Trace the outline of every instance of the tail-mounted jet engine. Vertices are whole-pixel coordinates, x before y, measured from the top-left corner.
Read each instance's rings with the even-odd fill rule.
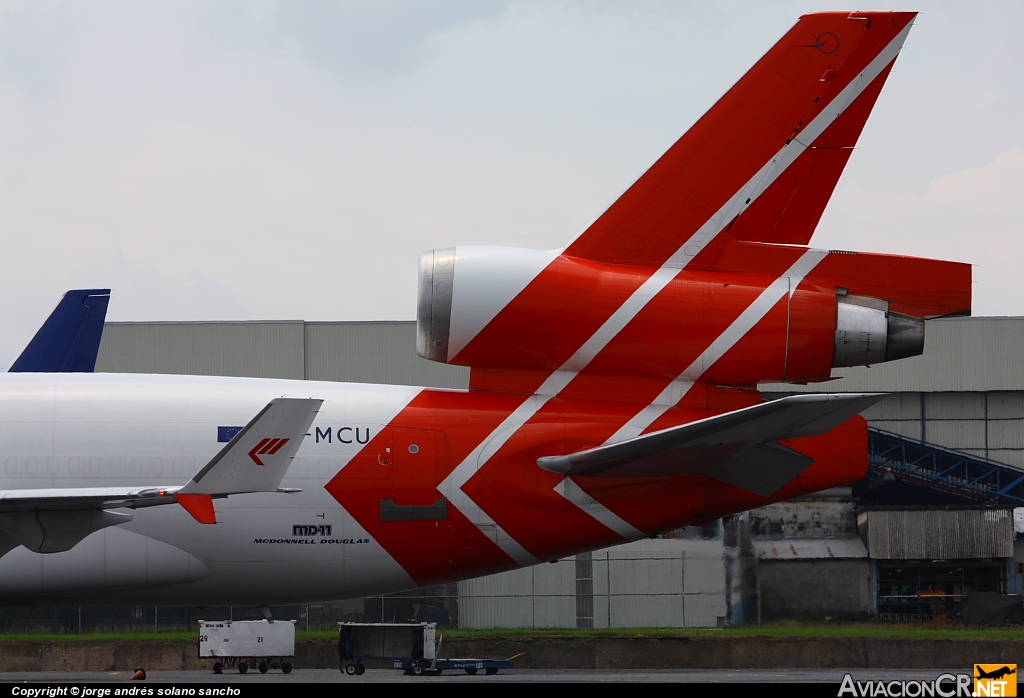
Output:
[[[943,290],[903,291],[900,286],[922,276],[960,279],[963,265],[908,257],[810,250],[806,248],[734,241],[709,263],[688,265],[676,272],[624,264],[599,263],[549,251],[470,246],[427,251],[420,256],[417,326],[418,353],[426,359],[480,369],[548,372],[568,367],[580,346],[574,337],[606,334],[599,354],[588,358],[588,371],[610,375],[676,379],[709,348],[728,340],[730,349],[702,369],[703,379],[736,386],[775,381],[802,382],[829,380],[833,368],[877,364],[923,353],[925,318],[960,311],[966,299]],[[648,297],[641,297],[656,272],[666,277]],[[794,272],[803,256],[817,260],[809,272]],[[617,315],[624,320],[609,320],[608,307],[627,309]]]
[[[874,364],[923,354],[924,345],[925,324],[923,319],[890,310],[888,301],[867,297],[849,295],[844,288],[837,293],[837,308],[833,367],[848,367]]]

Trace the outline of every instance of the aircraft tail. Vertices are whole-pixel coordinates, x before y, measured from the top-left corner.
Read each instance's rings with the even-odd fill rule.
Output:
[[[90,372],[94,371],[110,296],[110,289],[83,289],[68,291],[54,310],[11,367],[8,372],[34,372],[43,373]]]
[[[564,254],[600,262],[660,266],[675,258],[688,262],[722,230],[741,240],[794,244],[807,244],[917,14],[908,12],[829,12],[803,15],[794,27],[631,187],[569,245]]]

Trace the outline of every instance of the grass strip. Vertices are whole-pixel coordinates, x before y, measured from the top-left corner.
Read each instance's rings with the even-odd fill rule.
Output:
[[[580,630],[572,629],[501,629],[483,630],[453,629],[443,631],[449,639],[463,638],[467,639],[497,637],[513,639],[544,638],[628,637],[646,638],[673,637],[722,638],[762,637],[767,638],[905,638],[971,640],[975,639],[1024,640],[1024,628],[953,628],[931,627],[927,624],[857,623],[794,624],[786,623],[721,629],[703,628],[657,628]]]
[[[579,639],[608,637],[625,638],[666,638],[683,637],[706,638],[737,638],[752,637],[775,638],[896,638],[974,640],[979,639],[1002,640],[1024,640],[1024,628],[990,628],[982,629],[940,626],[934,623],[844,622],[810,623],[790,621],[784,622],[722,629],[698,628],[576,629],[441,629],[447,640],[466,639]],[[113,631],[74,633],[0,633],[0,642],[53,642],[76,641],[105,642],[134,641],[197,641],[197,631],[187,630],[157,632]],[[334,641],[339,636],[336,628],[296,630],[296,640]]]

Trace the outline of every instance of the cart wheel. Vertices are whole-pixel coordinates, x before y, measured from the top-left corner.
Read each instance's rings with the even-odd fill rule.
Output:
[[[292,670],[292,665],[286,661],[281,664],[281,669],[284,674],[289,674]]]
[[[418,676],[422,676],[424,672],[424,668],[420,665],[418,664],[414,666],[412,670],[414,675]]]
[[[466,674],[470,675],[474,675],[477,673],[478,669],[475,667],[466,667],[465,670]]]
[[[223,668],[223,664],[220,662],[215,662],[213,665],[212,669],[215,674],[222,674]]]
[[[365,672],[365,666],[360,663],[356,663],[356,674],[359,675],[363,675]]]
[[[247,673],[249,667],[246,661],[240,661],[238,665],[238,670],[241,675]]]
[[[486,668],[485,671],[486,675],[490,676],[498,673],[498,668],[494,667],[496,668]]]
[[[260,661],[257,667],[260,673],[267,673],[269,667],[266,661]]]
[[[346,665],[344,670],[347,675],[356,675],[357,671],[357,664],[351,663]]]

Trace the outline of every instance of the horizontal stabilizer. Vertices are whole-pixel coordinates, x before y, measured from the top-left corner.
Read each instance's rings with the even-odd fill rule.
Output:
[[[8,371],[15,372],[57,373],[94,371],[110,296],[110,289],[81,289],[68,291]]]
[[[764,496],[772,494],[812,463],[812,459],[778,443],[782,440],[824,434],[883,398],[885,394],[813,394],[788,397],[572,454],[539,458],[537,464],[546,470],[567,475],[611,477],[671,476],[685,474],[704,474]]]
[[[704,473],[722,482],[742,488],[766,498],[770,496],[814,463],[814,459],[778,443],[753,445],[743,448],[724,460],[707,469]]]

